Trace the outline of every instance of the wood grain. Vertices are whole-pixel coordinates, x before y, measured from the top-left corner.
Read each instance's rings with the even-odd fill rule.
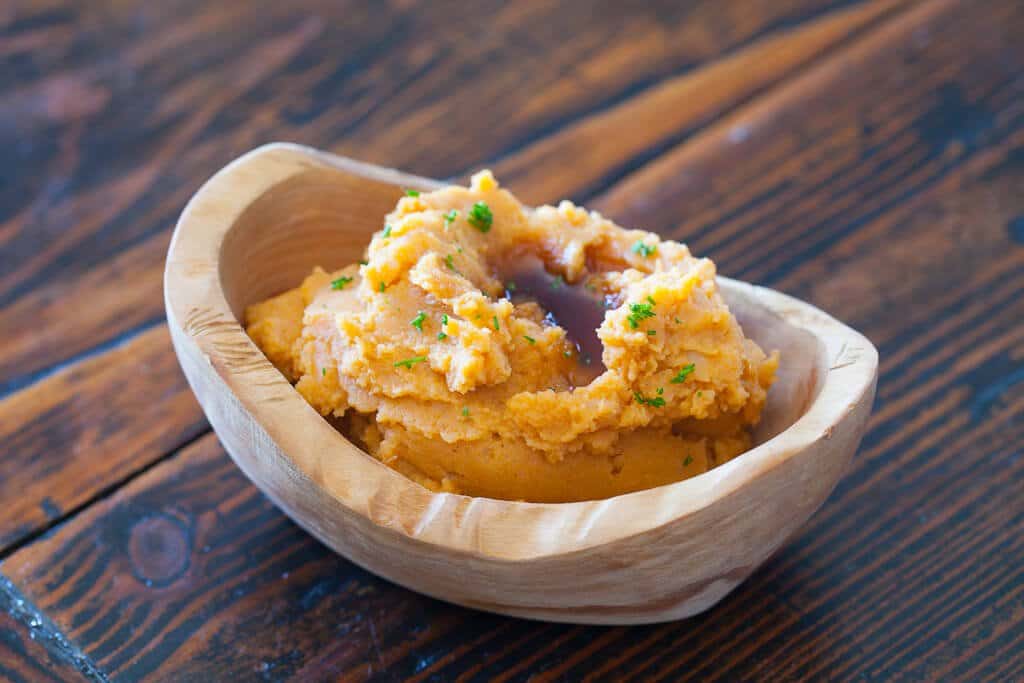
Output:
[[[114,678],[167,680],[206,676],[250,678],[262,674],[277,680],[290,676],[317,681],[345,671],[365,677],[388,665],[408,644],[446,634],[465,611],[408,592],[376,578],[339,558],[292,524],[253,488],[210,434],[136,480],[110,498],[88,509],[48,538],[29,547],[2,565],[3,572],[44,599],[41,606],[73,640],[81,644],[91,661]],[[35,562],[58,548],[69,564],[43,572],[33,568]]]
[[[683,237],[721,262],[723,272],[773,284],[815,302],[866,331],[881,349],[882,373],[876,417],[854,468],[809,527],[712,613],[662,627],[590,628],[539,624],[492,617],[426,600],[358,572],[293,527],[248,485],[208,437],[169,464],[164,462],[134,481],[114,506],[80,514],[52,535],[19,551],[1,566],[36,599],[48,596],[53,618],[112,671],[162,671],[161,661],[197,672],[240,672],[242,677],[370,678],[550,680],[608,679],[725,680],[783,679],[1021,680],[1024,676],[1020,639],[1024,599],[1024,511],[1019,493],[1024,487],[1024,355],[1021,337],[1024,235],[1024,141],[1021,134],[1021,9],[1018,2],[929,2],[805,70],[795,82],[767,91],[707,131],[694,135],[608,189],[599,188],[601,209],[625,221]],[[125,540],[146,516],[178,519],[179,510],[206,520],[201,539],[224,529],[216,544],[192,544],[186,561],[200,574],[180,579],[168,593],[139,584]],[[238,149],[260,142],[274,123],[272,88],[238,106],[249,124],[217,125]],[[73,21],[73,12],[57,1],[36,20],[16,25],[21,45]],[[229,156],[206,133],[192,169],[213,169]],[[131,603],[84,594],[98,575]],[[20,58],[11,77],[16,82],[39,77],[33,61]],[[119,652],[113,646],[141,622],[146,630]],[[137,534],[174,538],[162,522]],[[110,559],[89,550],[96,539],[107,539]],[[98,163],[86,155],[77,174],[86,179]],[[133,144],[159,148],[159,129]],[[67,47],[51,63],[90,50]],[[102,338],[83,315],[82,334]],[[10,218],[3,219],[0,240],[11,235]],[[185,597],[164,606],[179,586]],[[331,100],[328,87],[315,97]]]
[[[12,331],[0,340],[0,393],[27,385],[44,369],[161,318],[160,275],[171,224],[197,186],[224,163],[261,142],[277,139],[301,142],[435,177],[454,175],[497,160],[529,198],[551,200],[582,192],[774,83],[842,41],[891,15],[905,2],[790,2],[646,3],[642,13],[618,3],[603,3],[580,32],[576,14],[555,3],[391,5],[381,14],[377,3],[312,0],[248,12],[240,5],[175,0],[141,10],[130,3],[61,4],[0,20],[0,55],[6,49],[13,67],[0,77],[0,145],[16,156],[0,175],[0,328]],[[569,172],[540,178],[527,170],[556,155],[600,148],[601,154]],[[487,27],[480,35],[466,32],[473,24]],[[583,120],[563,133],[564,123]]]
[[[16,543],[34,532],[51,525],[166,452],[170,452],[209,428],[173,357],[167,353],[170,345],[166,328],[159,325],[103,353],[60,370],[29,387],[0,401],[0,439],[4,453],[0,465],[0,548]]]

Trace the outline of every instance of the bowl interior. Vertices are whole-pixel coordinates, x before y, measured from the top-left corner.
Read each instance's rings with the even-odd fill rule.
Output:
[[[359,183],[344,182],[347,171],[312,164],[309,169],[294,175],[270,188],[244,210],[225,235],[219,259],[221,284],[228,304],[240,323],[246,306],[298,285],[315,265],[330,269],[360,260],[373,232],[383,227],[383,217],[393,208],[403,189],[387,182],[362,178]],[[752,296],[750,288],[723,278],[721,285],[725,298],[747,334],[767,350],[783,350],[780,367],[760,423],[753,436],[757,445],[781,433],[805,414],[822,388],[829,363],[825,346],[815,335],[782,319]]]

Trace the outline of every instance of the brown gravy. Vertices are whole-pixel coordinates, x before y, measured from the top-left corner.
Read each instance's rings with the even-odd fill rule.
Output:
[[[617,304],[609,297],[603,295],[601,289],[590,282],[591,276],[585,276],[575,283],[566,282],[560,275],[553,275],[547,271],[542,260],[532,253],[520,253],[508,259],[502,264],[499,275],[506,288],[506,296],[515,303],[530,301],[536,302],[546,313],[545,320],[566,330],[568,339],[576,348],[577,367],[573,371],[573,385],[580,386],[587,384],[606,370],[602,360],[603,345],[597,335],[597,330],[602,323],[606,309]]]

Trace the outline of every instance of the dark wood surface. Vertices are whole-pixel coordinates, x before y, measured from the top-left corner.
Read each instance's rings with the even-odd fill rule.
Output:
[[[23,680],[364,680],[682,679],[695,680],[1023,680],[1024,676],[1024,38],[1024,4],[1003,0],[717,2],[587,3],[326,2],[261,3],[17,0],[0,13],[0,276],[0,679]],[[400,589],[332,555],[278,512],[234,467],[210,432],[176,365],[162,320],[161,269],[171,224],[203,179],[239,153],[272,139],[292,140],[426,175],[456,178],[485,165],[531,202],[571,197],[628,224],[682,239],[719,262],[720,271],[809,299],[863,331],[880,347],[882,372],[872,426],[849,474],[806,528],[722,604],[697,618],[653,627],[601,628],[532,623],[459,609]]]

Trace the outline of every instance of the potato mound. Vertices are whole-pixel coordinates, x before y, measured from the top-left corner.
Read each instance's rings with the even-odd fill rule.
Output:
[[[713,262],[692,257],[685,246],[643,231],[626,230],[565,200],[557,206],[524,207],[485,170],[473,177],[471,186],[402,197],[370,244],[365,261],[328,273],[318,268],[298,288],[247,308],[247,333],[315,409],[338,420],[344,431],[376,458],[430,489],[505,499],[560,502],[602,498],[682,480],[736,456],[750,447],[749,427],[757,422],[778,362],[777,354],[768,357],[742,330],[718,293]],[[559,292],[522,291],[510,277],[530,262],[539,264],[548,287],[575,297],[557,316],[539,302],[556,302]],[[585,320],[585,305],[600,307],[587,313],[599,323],[590,347],[600,348],[600,359],[588,357],[588,340],[572,338],[560,321]]]

